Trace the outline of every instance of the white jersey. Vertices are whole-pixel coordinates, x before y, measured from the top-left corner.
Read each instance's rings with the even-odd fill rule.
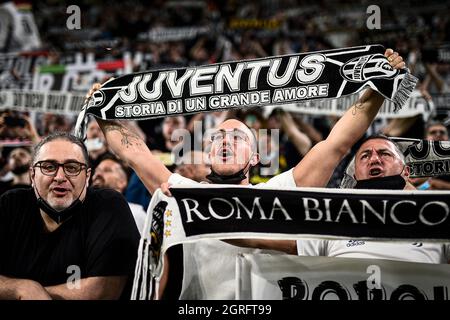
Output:
[[[228,244],[219,240],[209,239],[205,239],[192,243],[187,243],[183,244],[183,256],[184,263],[183,282],[180,297],[181,300],[235,300],[235,263],[237,254],[242,253],[248,253],[269,252],[257,249],[243,248]],[[256,188],[265,186],[270,187],[291,187],[295,186],[292,169],[271,179],[267,182],[252,186],[248,186]],[[197,183],[178,174],[172,174],[168,181],[170,185],[189,184]],[[276,253],[281,254],[278,252],[270,251],[270,253]]]
[[[306,239],[304,240],[297,240],[297,247],[298,255],[311,256],[341,257],[348,258],[383,259],[424,263],[445,264],[450,261],[450,244],[423,242],[389,242],[375,241],[353,240],[328,240]]]

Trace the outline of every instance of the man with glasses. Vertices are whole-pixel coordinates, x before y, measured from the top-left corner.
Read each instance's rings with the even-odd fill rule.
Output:
[[[32,188],[11,190],[0,197],[0,299],[117,299],[130,288],[124,291],[127,282],[134,270],[139,234],[126,201],[120,193],[107,189],[94,190],[87,187],[91,171],[88,167],[88,154],[85,146],[78,138],[66,133],[55,133],[45,138],[35,147],[30,170]]]
[[[383,96],[368,88],[357,103],[349,109],[333,128],[327,139],[315,145],[295,168],[272,178],[266,183],[257,184],[260,186],[265,185],[273,188],[282,187],[325,187],[335,168],[350,149],[362,136],[371,124],[384,100]],[[204,240],[198,243],[183,245],[186,266],[181,299],[234,299],[235,279],[235,257],[238,252],[245,252],[246,249],[234,248],[230,245],[216,240]],[[211,163],[211,173],[206,177],[213,183],[241,185],[249,185],[249,169],[260,161],[256,148],[257,141],[251,130],[244,123],[230,118],[218,126],[212,135],[211,148],[209,155]],[[162,186],[183,184],[196,182],[169,171],[148,148],[142,139],[119,122],[96,119],[104,133],[109,146],[122,160],[128,162],[151,193]],[[405,67],[402,57],[391,49],[387,49],[385,55],[395,69],[400,69]],[[101,86],[97,84],[88,92],[88,97]]]

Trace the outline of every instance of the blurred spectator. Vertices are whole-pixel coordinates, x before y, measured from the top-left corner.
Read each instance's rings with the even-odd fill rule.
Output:
[[[125,191],[125,196],[129,204],[130,203],[135,203],[141,205],[146,211],[151,199],[150,194],[141,181],[135,172],[132,173],[129,179],[127,187]]]
[[[128,178],[124,167],[121,161],[113,157],[107,157],[100,161],[95,170],[92,180],[92,186],[100,188],[111,188],[123,194],[128,184]],[[141,205],[129,202],[128,204],[130,208],[139,231],[142,232],[145,223],[146,213]]]
[[[32,122],[28,116],[19,112],[15,111],[6,110],[0,113],[0,142],[6,142],[10,143],[21,142],[26,142],[35,143],[39,142],[40,138]]]
[[[427,125],[426,130],[426,137],[425,135],[426,140],[439,141],[448,141],[449,139],[448,130],[445,125],[439,122],[432,122]]]
[[[251,175],[250,182],[254,184],[267,181],[271,178],[294,167],[310,149],[312,145],[311,141],[307,135],[300,130],[298,124],[294,119],[290,113],[285,112],[281,109],[276,109],[269,118],[269,121],[262,118],[259,113],[254,114],[250,113],[245,114],[243,121],[251,128],[255,131],[257,137],[260,157],[260,163],[251,169]],[[263,126],[268,129],[262,131]]]
[[[105,138],[99,126],[95,120],[91,119],[88,124],[86,132],[86,139],[85,144],[89,154],[89,162],[92,169],[94,171],[103,158],[108,157],[113,157],[113,154],[110,152],[108,150]]]
[[[49,113],[45,113],[43,116],[42,123],[43,127],[42,128],[42,135],[48,135],[55,132],[70,132],[72,128],[72,124],[66,116],[62,115],[57,115]]]
[[[8,159],[8,167],[12,176],[12,180],[6,181],[7,182],[1,181],[0,184],[0,195],[9,190],[16,188],[26,188],[31,185],[31,181],[29,171],[31,166],[32,160],[31,152],[28,148],[24,147],[17,147],[12,150],[9,154]]]
[[[438,93],[446,93],[450,92],[450,87],[448,83],[447,84],[440,73],[439,74],[438,68],[438,64],[436,63],[425,63],[425,67],[427,72],[426,77],[424,81],[423,87],[429,91],[433,93],[435,92]],[[430,88],[429,87],[434,83],[434,87]]]
[[[158,155],[163,163],[167,166],[173,168],[175,164],[182,155],[182,144],[184,135],[188,133],[186,129],[186,119],[182,116],[175,116],[171,117],[165,117],[161,125],[162,136],[162,140],[156,141],[150,144],[150,149],[155,151],[155,155]]]
[[[437,177],[425,178],[411,178],[411,183],[416,186],[420,190],[450,190],[450,175],[442,175]],[[437,122],[431,122],[426,126],[425,137],[426,140],[439,141],[449,141],[448,130],[442,123]]]

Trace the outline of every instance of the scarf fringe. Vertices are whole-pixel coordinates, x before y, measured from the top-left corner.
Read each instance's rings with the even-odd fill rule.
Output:
[[[395,108],[395,112],[399,111],[407,101],[409,97],[414,89],[418,81],[418,78],[407,72],[401,82],[399,87],[393,98],[393,100]]]

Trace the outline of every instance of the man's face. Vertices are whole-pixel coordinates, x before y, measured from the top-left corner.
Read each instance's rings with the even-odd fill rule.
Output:
[[[9,163],[10,169],[13,173],[18,174],[22,173],[27,172],[29,168],[31,165],[32,158],[30,152],[22,148],[17,148],[13,150],[12,150],[10,154],[9,155]]]
[[[258,160],[254,144],[251,131],[241,122],[237,120],[227,120],[220,125],[212,134],[212,140],[210,154],[211,167],[216,173],[224,175],[229,175],[237,172],[245,167],[251,157],[250,165],[256,165]]]
[[[427,140],[440,141],[445,141],[449,140],[448,132],[447,128],[444,125],[438,124],[430,126],[427,130],[427,134],[426,138]]]
[[[164,119],[162,130],[163,130],[163,136],[166,140],[170,140],[173,132],[177,129],[184,129],[185,127],[185,121],[183,117],[179,116],[178,117],[174,116],[176,117],[168,117]]]
[[[404,170],[404,164],[393,143],[384,139],[372,139],[365,142],[356,153],[355,166],[355,176],[356,180],[362,180],[401,174],[405,177],[408,175],[408,169]]]
[[[86,133],[86,137],[87,139],[91,139],[100,138],[100,140],[104,141],[105,139],[103,133],[100,128],[97,122],[98,121],[90,121],[87,128]]]
[[[94,175],[93,174],[92,185],[95,187],[106,188],[110,188],[115,190],[119,192],[123,192],[126,187],[127,183],[126,175],[119,163],[109,159],[105,159],[96,167]]]
[[[34,189],[37,197],[41,196],[50,206],[59,211],[69,207],[80,195],[80,200],[84,199],[86,192],[86,188],[90,174],[90,169],[86,171],[86,166],[82,166],[82,168],[78,175],[69,176],[64,170],[62,166],[57,167],[55,175],[47,175],[42,172],[51,171],[52,166],[47,164],[55,163],[60,164],[67,163],[74,163],[74,166],[67,166],[68,171],[73,173],[77,163],[86,164],[81,148],[77,145],[67,140],[54,140],[43,145],[37,155],[31,173],[32,180]],[[36,164],[41,165],[41,167],[35,166]],[[48,161],[45,164],[41,161]]]

